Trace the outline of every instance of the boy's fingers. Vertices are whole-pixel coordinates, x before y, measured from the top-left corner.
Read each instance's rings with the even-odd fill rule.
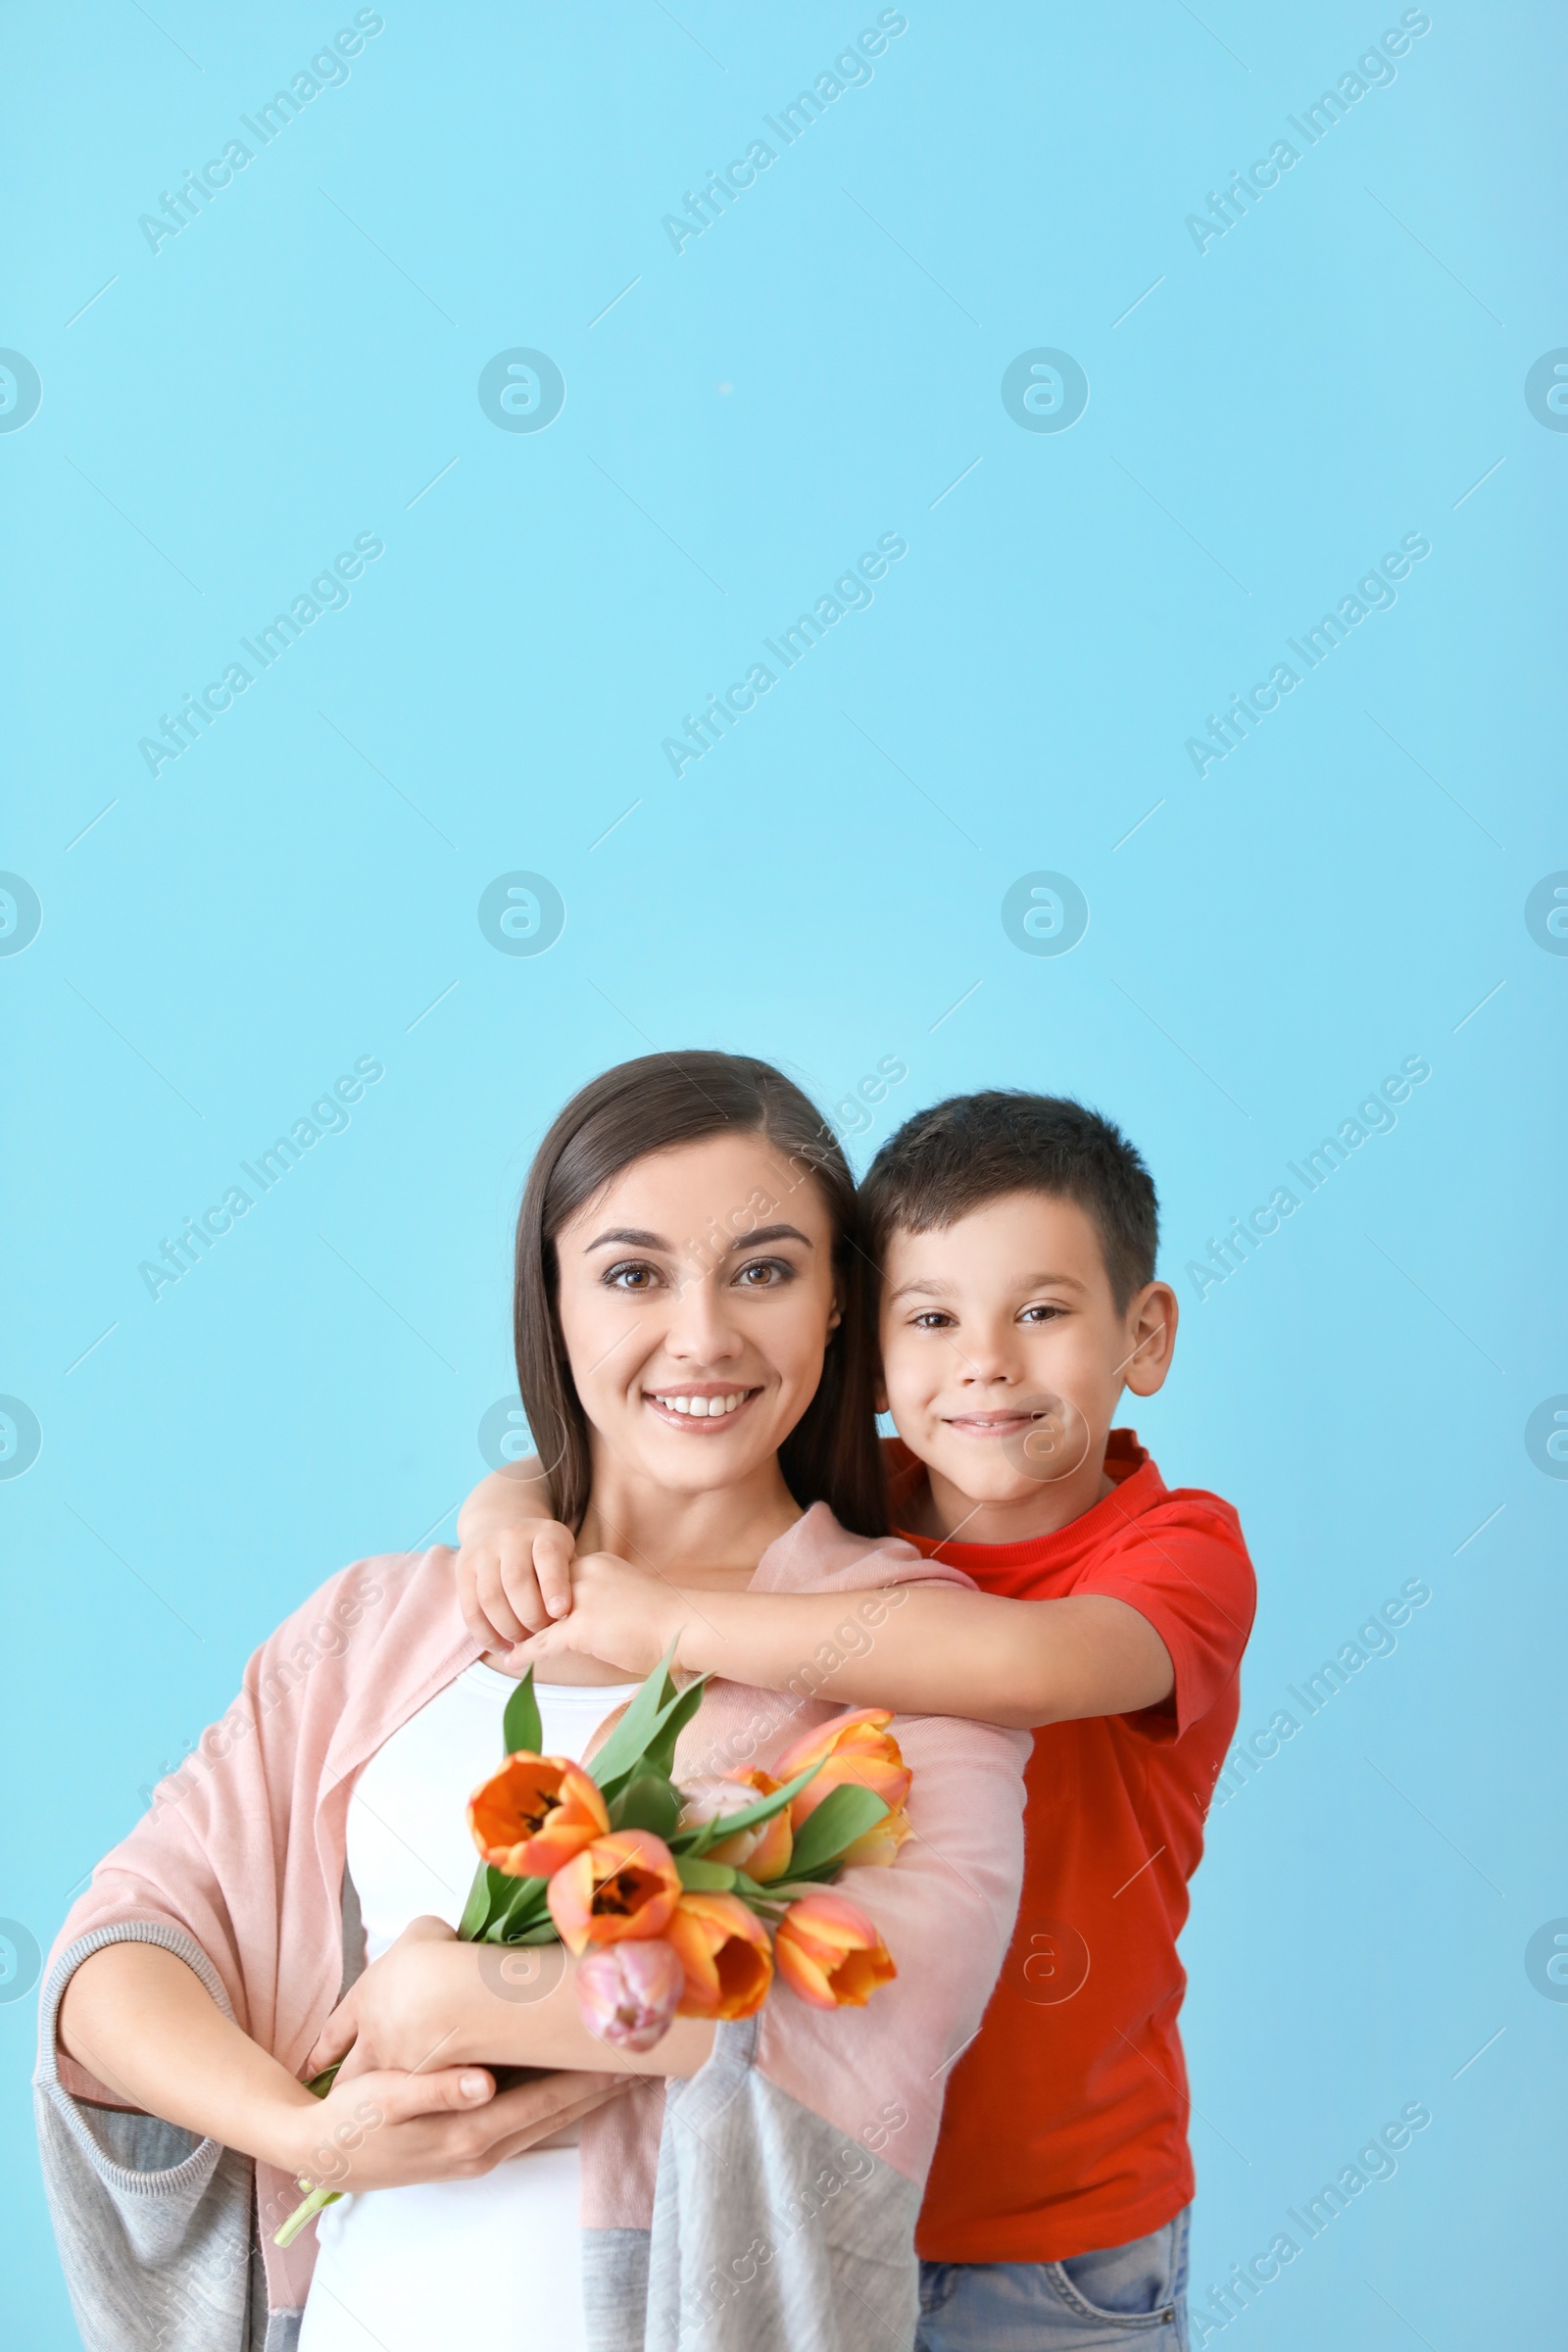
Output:
[[[455,1565],[455,1580],[461,1614],[470,1635],[487,1645],[493,1645],[496,1640],[495,1630],[488,1623],[478,1602],[476,1569],[471,1553],[460,1548]]]
[[[572,1598],[572,1566],[576,1545],[571,1531],[560,1523],[552,1523],[535,1536],[533,1546],[533,1571],[545,1609],[552,1619],[569,1612]]]
[[[534,1522],[525,1527],[501,1530],[498,1535],[501,1580],[508,1603],[527,1631],[533,1631],[549,1621],[535,1573],[534,1550],[540,1523]]]
[[[554,1655],[570,1654],[572,1646],[564,1626],[550,1625],[514,1645],[508,1654],[508,1669],[519,1677],[528,1665],[537,1663]]]
[[[477,1603],[491,1631],[491,1645],[508,1645],[524,1639],[529,1629],[514,1610],[504,1579],[508,1553],[515,1554],[515,1541],[503,1536],[495,1547],[488,1547],[475,1563],[475,1580]]]

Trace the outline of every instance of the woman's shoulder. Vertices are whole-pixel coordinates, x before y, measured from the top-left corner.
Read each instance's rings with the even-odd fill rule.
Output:
[[[763,1553],[751,1589],[778,1592],[831,1588],[858,1589],[927,1582],[966,1588],[973,1582],[958,1569],[925,1558],[914,1545],[897,1536],[865,1537],[846,1529],[824,1501],[812,1503]]]
[[[244,1680],[266,1710],[316,1682],[335,1708],[364,1690],[395,1709],[404,1684],[416,1687],[455,1673],[476,1647],[460,1617],[451,1549],[438,1545],[419,1552],[374,1554],[356,1561],[331,1576],[291,1612],[252,1655]]]

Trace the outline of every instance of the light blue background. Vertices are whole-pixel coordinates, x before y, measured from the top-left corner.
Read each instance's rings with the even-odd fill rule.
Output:
[[[11,1121],[1,1385],[39,1416],[42,1454],[0,1494],[7,1560],[3,1910],[48,1945],[75,1886],[230,1693],[253,1643],[343,1560],[450,1531],[485,1409],[509,1390],[508,1228],[532,1144],[568,1090],[612,1060],[700,1043],[774,1056],[832,1104],[889,1054],[909,1070],[852,1144],[859,1162],[916,1105],[987,1082],[1081,1093],[1128,1125],[1155,1168],[1185,1325],[1173,1383],[1140,1417],[1166,1475],[1239,1504],[1262,1580],[1241,1727],[1252,1731],[1408,1577],[1433,1600],[1215,1819],[1185,1947],[1198,2169],[1197,2303],[1409,2101],[1434,2123],[1230,2331],[1272,2348],[1555,2340],[1565,2012],[1526,1979],[1527,1939],[1568,1907],[1559,1827],[1562,1485],[1526,1455],[1526,1417],[1567,1385],[1558,1226],[1563,960],[1526,932],[1526,893],[1568,860],[1559,773],[1563,436],[1526,410],[1526,369],[1562,344],[1561,18],[1546,6],[1454,5],[1251,212],[1200,255],[1183,220],[1400,18],[1393,5],[909,6],[906,33],[712,226],[677,255],[660,221],[876,17],[829,5],[386,6],[384,32],[156,256],[137,224],[354,12],[116,5],[8,10],[10,284],[0,331],[42,374],[39,414],[1,443],[12,608],[1,861],[39,893],[41,933],[1,967]],[[74,2341],[30,2151],[31,2001],[3,2008],[7,2338],[42,2351]],[[1409,531],[1433,553],[1245,745],[1200,780],[1183,745]],[[199,1265],[153,1300],[136,1268],[363,1054],[386,1077]],[[1433,1076],[1251,1261],[1201,1299],[1186,1265],[1410,1054]],[[909,554],[679,782],[660,744],[885,532]],[[360,532],[385,556],[156,781],[136,746]],[[1007,886],[1038,868],[1070,874],[1090,902],[1088,935],[1059,959],[1020,954],[999,918]],[[517,867],[550,876],[568,911],[548,955],[498,955],[475,920],[485,885]],[[1092,391],[1070,431],[1021,431],[999,397],[1006,364],[1038,345],[1072,353]],[[514,345],[551,354],[567,393],[548,431],[498,431],[475,397],[485,362]]]

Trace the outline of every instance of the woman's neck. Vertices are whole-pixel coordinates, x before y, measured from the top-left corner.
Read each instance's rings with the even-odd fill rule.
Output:
[[[656,1484],[599,1454],[596,1449],[591,1499],[577,1536],[578,1552],[609,1550],[633,1563],[692,1586],[745,1587],[765,1549],[802,1515],[774,1458],[743,1484],[717,1491],[684,1494]]]

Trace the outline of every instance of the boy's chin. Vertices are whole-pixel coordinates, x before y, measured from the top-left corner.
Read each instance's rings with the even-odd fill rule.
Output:
[[[1042,1495],[1042,1482],[1021,1472],[995,1446],[988,1444],[980,1460],[957,1451],[935,1464],[939,1471],[971,1504],[1001,1506],[1025,1503]]]

